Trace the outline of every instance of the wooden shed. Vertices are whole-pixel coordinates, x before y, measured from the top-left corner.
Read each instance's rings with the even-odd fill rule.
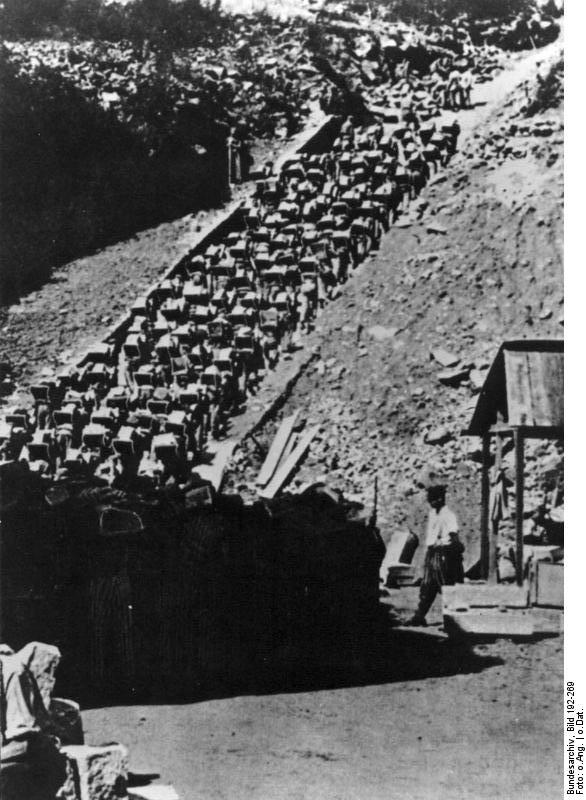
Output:
[[[524,443],[527,438],[564,439],[564,399],[563,384],[564,352],[562,340],[517,340],[503,342],[488,373],[469,426],[464,435],[482,437],[481,548],[481,565],[484,578],[494,582],[496,578],[497,560],[496,532],[491,532],[489,507],[490,501],[490,472],[493,439],[495,444],[495,466],[500,468],[503,439],[511,436],[514,442],[516,495],[515,502],[516,544],[516,581],[521,586],[523,579],[524,450]]]

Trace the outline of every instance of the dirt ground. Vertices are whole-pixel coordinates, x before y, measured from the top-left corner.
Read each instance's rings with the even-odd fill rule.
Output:
[[[429,348],[442,345],[482,372],[490,363],[502,339],[563,336],[562,237],[562,134],[559,128],[545,138],[527,132],[516,137],[512,153],[493,158],[499,134],[516,120],[524,95],[523,80],[533,80],[538,63],[549,56],[543,52],[516,59],[500,78],[477,89],[475,110],[461,114],[461,151],[448,170],[425,191],[417,210],[382,240],[380,250],[359,269],[337,299],[324,310],[305,347],[320,352],[297,381],[277,419],[257,433],[258,441],[269,443],[279,418],[297,408],[323,428],[295,479],[297,487],[321,478],[370,503],[374,474],[379,475],[381,529],[386,540],[405,525],[421,533],[425,510],[414,478],[429,461],[440,464],[451,477],[449,503],[460,515],[469,567],[478,557],[479,476],[474,456],[478,443],[460,436],[477,398],[470,383],[453,389],[439,384]],[[360,663],[340,664],[320,676],[310,676],[295,687],[277,677],[273,691],[237,692],[191,704],[87,709],[84,718],[88,742],[120,740],[130,748],[132,772],[173,784],[184,800],[241,798],[264,800],[377,800],[493,798],[558,798],[562,779],[561,708],[563,669],[563,636],[522,643],[501,640],[467,649],[447,639],[441,629],[441,605],[436,601],[426,630],[390,629]],[[230,474],[231,487],[248,494],[260,462],[253,446],[245,443]],[[534,448],[528,455],[528,504],[539,501],[539,470],[545,459],[560,458],[559,447]],[[393,591],[386,601],[390,616],[407,614],[416,606],[417,588]],[[438,445],[428,442],[437,429],[445,429]],[[555,129],[561,118],[558,111],[546,115]],[[445,226],[446,233],[430,232],[433,222]],[[261,393],[256,404],[271,400]]]
[[[131,770],[140,778],[158,775],[157,782],[172,783],[182,800],[230,800],[236,796],[250,800],[444,800],[495,798],[502,800],[547,800],[559,797],[563,770],[561,754],[562,640],[556,637],[524,645],[502,640],[467,651],[442,638],[435,626],[426,633],[401,631],[389,638],[380,661],[331,683],[268,694],[243,694],[186,705],[133,706],[91,710],[83,713],[87,742],[120,741],[129,746]],[[413,590],[403,590],[404,600],[414,602]]]
[[[385,541],[405,525],[421,533],[425,510],[415,483],[416,474],[431,461],[442,466],[451,478],[449,502],[461,518],[468,567],[478,556],[479,477],[474,455],[479,443],[460,436],[477,398],[469,382],[453,389],[437,383],[438,365],[430,359],[430,348],[441,345],[482,371],[490,364],[502,339],[563,336],[562,235],[562,132],[558,127],[545,138],[528,133],[515,136],[517,153],[492,157],[500,130],[517,120],[524,89],[519,88],[559,46],[517,58],[499,78],[474,90],[475,109],[461,114],[461,152],[446,171],[427,188],[410,216],[383,238],[379,252],[366,261],[321,316],[305,347],[321,352],[295,384],[281,413],[298,408],[323,427],[296,479],[297,487],[322,477],[369,504],[375,474],[380,486],[379,520]],[[339,664],[322,677],[308,677],[298,689],[276,678],[274,691],[240,692],[191,704],[93,708],[82,713],[88,743],[120,741],[129,747],[132,772],[174,785],[182,800],[302,800],[458,800],[465,798],[534,799],[559,797],[562,778],[561,708],[563,664],[562,636],[521,644],[502,640],[467,650],[446,639],[440,628],[440,605],[436,602],[427,631],[390,630],[361,664]],[[57,270],[52,282],[2,313],[2,357],[10,353],[20,379],[28,380],[45,364],[58,364],[99,335],[137,293],[180,255],[201,220],[186,217]],[[249,493],[260,460],[246,442],[236,457],[229,481],[234,489]],[[528,453],[527,504],[539,500],[538,465],[560,456],[553,445]],[[395,612],[410,612],[416,603],[416,588],[393,593],[388,601]],[[270,442],[278,418],[258,433],[258,441]],[[559,125],[561,110],[545,116]],[[433,223],[444,226],[445,234],[428,230]],[[261,394],[255,403],[268,403],[271,397]]]

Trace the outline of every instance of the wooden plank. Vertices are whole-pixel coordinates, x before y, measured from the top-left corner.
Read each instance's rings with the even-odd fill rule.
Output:
[[[480,536],[480,547],[481,577],[485,579],[489,577],[490,571],[489,544],[489,524],[490,492],[490,436],[485,434],[482,439],[482,462],[481,485],[481,505]]]
[[[301,435],[300,439],[293,451],[281,468],[280,467],[264,490],[259,493],[261,497],[268,499],[272,499],[286,482],[290,475],[301,459],[312,440],[319,430],[319,426],[315,425]]]
[[[270,481],[276,470],[286,447],[297,419],[299,412],[297,411],[288,417],[284,418],[274,438],[256,481],[257,486],[264,486]]]
[[[217,442],[213,441],[208,443],[205,454],[210,462],[206,464],[200,464],[192,468],[192,473],[197,474],[202,480],[210,482],[216,491],[219,491],[223,478],[226,467],[238,443],[236,439],[230,439],[225,441]]]
[[[516,550],[515,562],[516,560],[516,570],[517,582],[520,586],[523,581],[523,571],[524,567],[523,558],[523,524],[524,502],[524,440],[522,432],[516,431],[514,435],[515,449],[515,479],[516,487],[515,506]]]
[[[504,350],[508,415],[508,425],[533,425],[534,423],[531,405],[531,396],[528,361],[526,352]]]
[[[547,398],[549,417],[546,424],[555,427],[563,427],[564,423],[564,353],[542,353],[543,371],[545,376],[544,387],[544,392]]]
[[[499,518],[491,520],[488,553],[488,581],[494,584],[498,582],[498,548]],[[495,460],[494,465],[495,475],[498,476],[502,467],[503,437],[498,434],[495,438]]]
[[[563,609],[543,608],[534,607],[531,611],[531,615],[533,622],[536,634],[559,635],[563,633],[564,627],[564,616]]]
[[[552,411],[549,397],[546,390],[547,385],[550,378],[546,371],[547,369],[547,363],[545,357],[548,354],[537,352],[528,353],[529,378],[531,395],[532,416],[534,425],[545,426],[551,424],[552,416]]]
[[[544,427],[563,427],[563,379],[564,357],[563,353],[520,351],[504,351],[505,360],[508,414],[508,425],[522,425]]]
[[[283,465],[292,452],[299,440],[299,435],[293,433],[290,437],[288,441],[276,467],[275,472]]]
[[[506,424],[497,424],[491,425],[488,432],[491,436],[495,435],[506,436],[514,436],[515,432],[521,431],[525,439],[545,439],[547,440],[563,438],[564,431],[563,427],[523,426],[510,426]],[[471,433],[470,430],[464,430],[461,435],[479,435],[481,434]]]

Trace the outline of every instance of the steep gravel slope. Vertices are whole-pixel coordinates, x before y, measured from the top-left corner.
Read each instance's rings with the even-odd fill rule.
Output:
[[[425,511],[415,481],[429,462],[443,467],[452,480],[450,502],[459,513],[468,542],[468,565],[478,557],[479,502],[478,441],[459,436],[469,421],[484,374],[503,340],[563,336],[562,228],[562,118],[560,109],[527,120],[521,112],[526,100],[525,80],[536,80],[522,65],[507,76],[511,85],[503,103],[487,117],[484,105],[462,117],[465,138],[462,150],[447,172],[432,182],[409,217],[382,239],[380,251],[363,265],[345,287],[341,297],[324,309],[310,344],[321,353],[299,381],[281,412],[284,416],[299,407],[309,423],[319,422],[322,430],[295,479],[295,486],[323,479],[366,502],[371,502],[375,474],[379,478],[380,519],[385,538],[406,525],[420,531]],[[459,357],[461,364],[474,367],[470,379],[453,388],[437,381],[443,367],[431,357],[431,350],[440,347]],[[545,457],[559,459],[557,446],[539,444],[529,449],[528,508],[540,501],[539,471]],[[255,443],[250,443],[234,474],[234,485],[241,490],[250,485],[261,461]],[[278,419],[255,437],[262,445],[271,441]]]

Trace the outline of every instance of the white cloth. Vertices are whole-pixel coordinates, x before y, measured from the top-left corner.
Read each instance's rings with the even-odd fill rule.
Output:
[[[12,655],[1,655],[0,660],[0,671],[1,675],[3,703],[1,724],[3,741],[9,740],[15,737],[40,732],[45,728],[49,720],[37,685],[32,674],[22,661],[19,653]]]
[[[439,512],[432,508],[429,514],[427,527],[426,544],[427,547],[438,545],[447,545],[451,544],[451,539],[450,534],[454,533],[457,534],[459,529],[456,515],[447,506],[443,506]]]
[[[461,74],[461,84],[462,88],[468,89],[472,86],[473,80],[471,72],[468,70]]]

